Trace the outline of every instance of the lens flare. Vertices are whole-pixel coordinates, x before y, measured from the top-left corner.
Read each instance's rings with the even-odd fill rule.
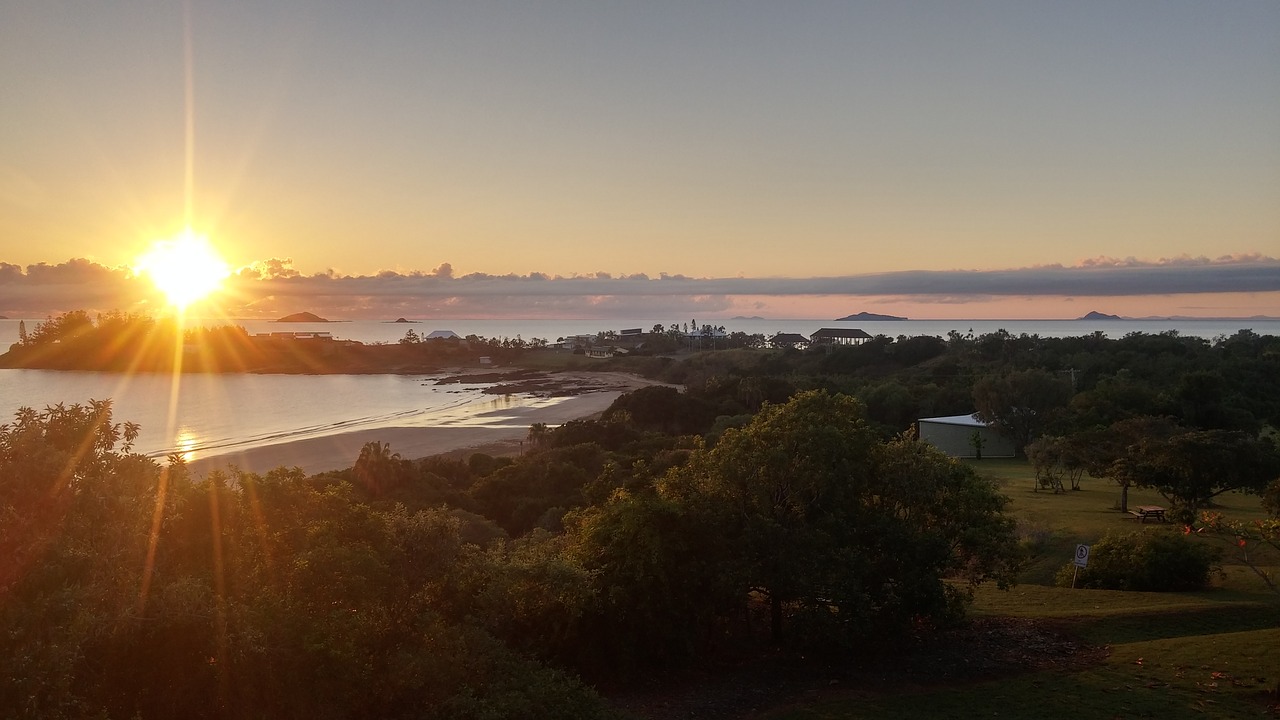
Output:
[[[224,279],[230,275],[230,269],[205,237],[194,233],[188,229],[172,239],[156,241],[146,253],[139,257],[133,268],[135,275],[147,275],[173,306],[180,310],[216,291]]]

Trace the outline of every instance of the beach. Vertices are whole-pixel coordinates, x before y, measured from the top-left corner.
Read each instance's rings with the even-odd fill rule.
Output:
[[[187,463],[194,477],[201,477],[213,470],[233,466],[247,472],[263,473],[277,467],[297,467],[309,474],[352,467],[365,443],[378,441],[389,444],[392,452],[411,459],[463,450],[499,455],[515,455],[521,452],[530,426],[539,423],[554,426],[573,420],[594,418],[605,410],[623,393],[659,383],[625,373],[558,372],[540,374],[535,378],[513,374],[513,382],[502,386],[509,391],[524,391],[556,399],[552,404],[510,409],[497,413],[479,413],[464,424],[433,427],[386,427],[345,432],[211,455]]]

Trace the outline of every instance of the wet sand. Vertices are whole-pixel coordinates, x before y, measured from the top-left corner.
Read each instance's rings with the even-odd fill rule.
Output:
[[[594,417],[605,411],[621,393],[656,383],[641,378],[620,373],[552,373],[561,400],[550,406],[518,408],[503,411],[501,421],[487,422],[482,414],[475,417],[476,425],[454,425],[439,427],[396,427],[362,430],[236,451],[195,460],[187,464],[194,476],[199,477],[210,471],[233,465],[244,471],[262,473],[277,467],[298,467],[309,474],[352,467],[365,443],[377,441],[388,443],[392,451],[409,460],[464,449],[496,455],[520,454],[530,426],[536,423],[558,425],[571,420]],[[539,390],[547,390],[544,382]]]

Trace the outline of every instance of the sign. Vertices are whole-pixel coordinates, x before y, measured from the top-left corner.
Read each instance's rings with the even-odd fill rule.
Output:
[[[1078,567],[1087,567],[1090,549],[1090,545],[1079,544],[1076,548],[1075,555],[1072,564]]]

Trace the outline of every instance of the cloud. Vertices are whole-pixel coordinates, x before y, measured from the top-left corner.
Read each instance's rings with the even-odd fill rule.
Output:
[[[603,271],[565,277],[543,273],[494,275],[478,272],[458,276],[448,262],[426,272],[384,271],[368,276],[343,276],[330,271],[307,276],[293,268],[291,259],[274,258],[256,263],[229,277],[226,312],[233,316],[260,316],[306,309],[342,317],[428,316],[445,317],[594,317],[662,315],[691,310],[710,314],[735,308],[735,298],[758,303],[760,299],[804,296],[893,297],[934,304],[959,304],[1017,297],[1116,297],[1280,292],[1280,260],[1255,253],[1212,258],[1184,256],[1148,261],[1131,258],[1092,257],[1071,266],[1053,265],[997,270],[910,271],[809,278],[696,278],[678,274],[614,274]],[[0,313],[15,315],[45,314],[71,309],[129,309],[156,301],[148,284],[124,270],[108,268],[81,258],[56,265],[37,264],[24,269],[0,262]]]

